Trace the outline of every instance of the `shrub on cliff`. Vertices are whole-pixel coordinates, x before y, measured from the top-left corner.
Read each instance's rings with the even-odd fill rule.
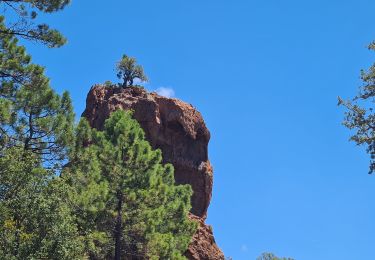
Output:
[[[71,164],[66,170],[64,177],[72,186],[74,191],[75,209],[80,231],[85,240],[86,250],[91,258],[134,259],[182,259],[192,236],[196,229],[196,224],[188,219],[188,214],[190,207],[191,187],[187,185],[175,185],[173,171],[173,166],[169,164],[163,165],[161,151],[152,149],[150,145],[145,139],[145,134],[137,121],[133,119],[130,112],[115,111],[105,123],[104,131],[97,131],[89,127],[88,122],[82,118],[77,131],[77,139],[75,151],[71,159]]]

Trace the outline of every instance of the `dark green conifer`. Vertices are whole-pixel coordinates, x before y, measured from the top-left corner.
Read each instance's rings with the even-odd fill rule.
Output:
[[[22,147],[39,155],[49,166],[60,165],[64,163],[68,150],[69,145],[73,142],[73,131],[74,115],[69,95],[66,91],[61,97],[50,87],[49,80],[44,74],[44,69],[40,66],[31,63],[31,58],[26,53],[24,48],[17,45],[17,39],[11,35],[0,39],[0,141],[0,151],[8,147]]]

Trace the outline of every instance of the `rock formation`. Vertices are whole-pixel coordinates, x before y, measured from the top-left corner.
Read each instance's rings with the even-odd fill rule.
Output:
[[[193,106],[179,100],[160,96],[155,93],[149,93],[144,89],[136,87],[120,88],[97,85],[92,87],[87,97],[85,110],[83,116],[87,118],[91,126],[101,130],[105,120],[109,117],[110,113],[118,109],[134,110],[134,116],[145,131],[146,137],[154,149],[158,148],[162,150],[164,162],[173,164],[175,171],[175,179],[177,184],[190,184],[193,190],[191,218],[199,223],[199,227],[186,254],[189,259],[223,260],[224,256],[216,244],[212,232],[212,228],[204,223],[211,198],[213,181],[213,171],[208,158],[208,145],[210,134],[201,115]]]

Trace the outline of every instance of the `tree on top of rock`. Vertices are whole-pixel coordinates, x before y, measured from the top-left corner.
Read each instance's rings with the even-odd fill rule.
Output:
[[[145,74],[142,66],[138,65],[136,59],[132,57],[126,56],[128,55],[123,55],[122,59],[116,64],[117,76],[118,78],[123,80],[122,87],[125,88],[129,86],[133,86],[134,80],[137,79],[141,81],[142,82],[147,82],[148,80],[146,75]]]

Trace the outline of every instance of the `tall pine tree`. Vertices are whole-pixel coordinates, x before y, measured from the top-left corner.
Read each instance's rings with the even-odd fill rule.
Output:
[[[39,155],[48,166],[61,165],[67,157],[68,147],[73,141],[73,131],[74,115],[69,94],[65,91],[61,97],[50,87],[49,80],[44,74],[44,69],[40,66],[31,63],[31,57],[26,54],[25,48],[17,44],[17,39],[12,35],[6,35],[8,36],[0,39],[0,140],[0,152],[8,147],[22,147]],[[4,26],[0,18],[0,28]]]

